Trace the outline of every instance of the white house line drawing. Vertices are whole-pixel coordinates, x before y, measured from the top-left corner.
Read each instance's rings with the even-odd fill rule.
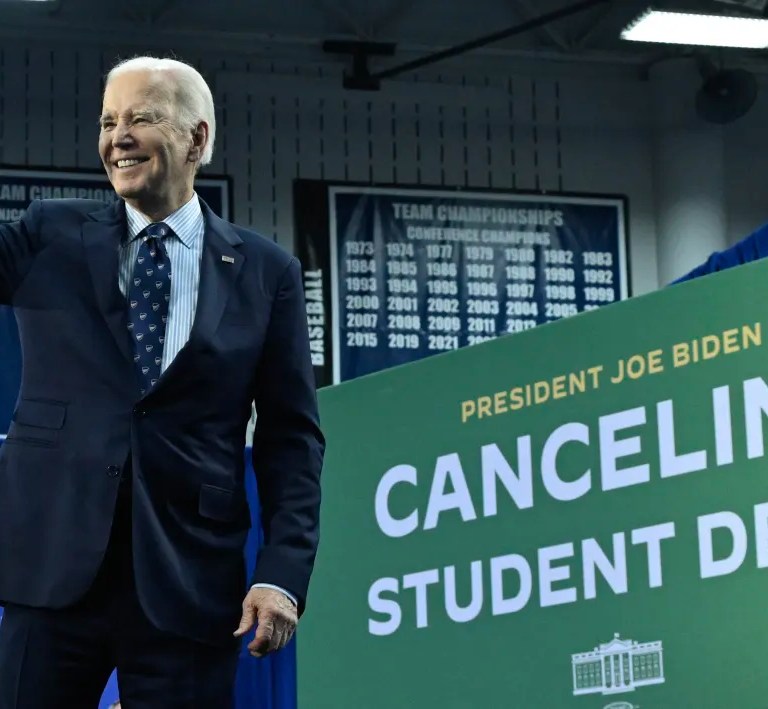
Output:
[[[591,652],[572,654],[573,695],[581,695],[599,693],[606,695],[629,692],[643,686],[665,683],[662,641],[641,643],[628,639],[621,639],[617,632],[613,639],[596,647]]]

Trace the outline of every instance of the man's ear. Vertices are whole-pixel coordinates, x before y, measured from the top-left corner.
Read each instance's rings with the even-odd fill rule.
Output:
[[[188,154],[188,161],[193,162],[199,162],[202,156],[208,141],[208,124],[202,120],[192,132],[192,144],[190,147]]]

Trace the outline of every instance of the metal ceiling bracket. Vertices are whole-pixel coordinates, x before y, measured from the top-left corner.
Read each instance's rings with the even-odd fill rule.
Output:
[[[370,72],[369,60],[374,56],[390,56],[394,55],[396,44],[392,43],[337,40],[327,40],[322,45],[323,51],[330,53],[352,55],[352,73],[345,73],[343,82],[344,88],[357,90],[376,91],[380,89],[380,80]]]

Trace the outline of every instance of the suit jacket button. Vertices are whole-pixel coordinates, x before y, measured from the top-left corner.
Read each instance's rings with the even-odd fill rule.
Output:
[[[109,477],[114,478],[119,476],[120,474],[120,470],[118,466],[114,465],[111,465],[107,467],[107,473]]]
[[[134,411],[135,414],[140,417],[146,416],[146,410],[142,408],[136,408]]]

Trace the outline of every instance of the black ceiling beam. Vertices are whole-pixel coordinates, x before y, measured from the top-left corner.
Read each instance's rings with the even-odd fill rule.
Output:
[[[374,81],[379,81],[441,61],[528,31],[584,11],[593,7],[613,1],[611,0],[584,0],[565,7],[539,16],[514,26],[420,58],[415,60],[380,71],[372,73],[369,78]]]

